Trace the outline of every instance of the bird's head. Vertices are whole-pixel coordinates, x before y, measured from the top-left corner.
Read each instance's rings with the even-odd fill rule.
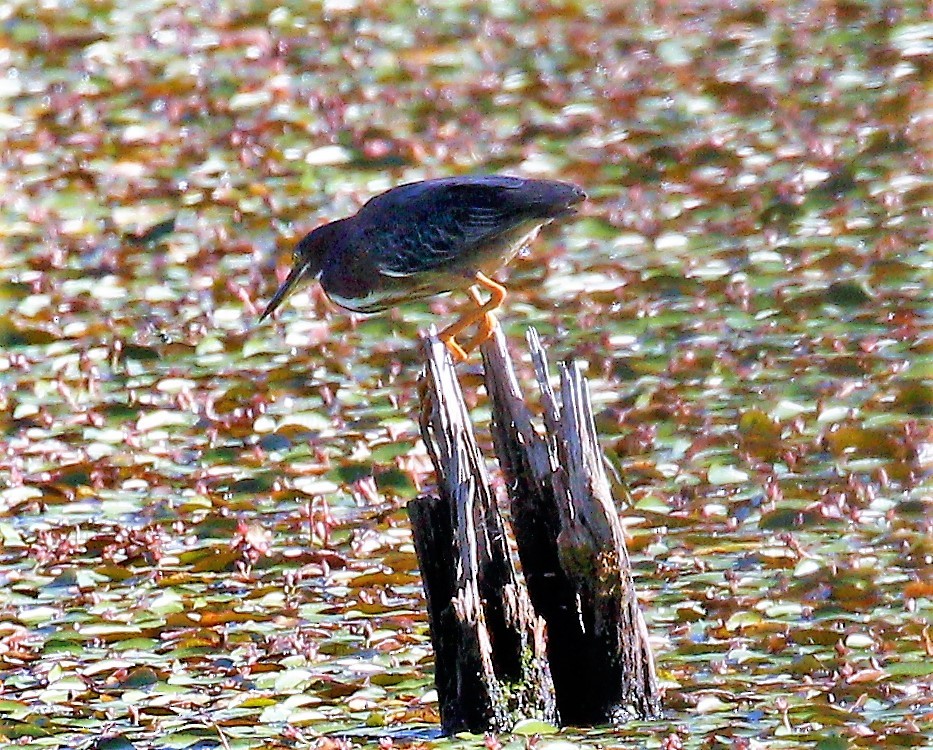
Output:
[[[260,323],[270,315],[295,291],[305,282],[316,279],[321,273],[327,253],[334,249],[339,238],[339,226],[343,221],[337,221],[320,226],[303,237],[296,246],[293,255],[293,267],[287,278],[279,287],[261,315]]]

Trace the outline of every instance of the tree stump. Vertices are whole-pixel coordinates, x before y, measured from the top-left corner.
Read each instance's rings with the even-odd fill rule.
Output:
[[[538,432],[524,399],[499,327],[482,347],[484,378],[492,409],[492,433],[497,457],[508,487],[513,530],[528,592],[511,564],[504,528],[447,349],[433,334],[423,339],[427,362],[422,403],[422,434],[436,469],[440,498],[419,498],[408,505],[427,598],[442,723],[445,732],[509,729],[520,718],[533,717],[583,727],[659,715],[660,699],[645,623],[637,602],[622,529],[604,469],[585,380],[575,363],[561,363],[559,400],[551,388],[545,353],[534,329],[528,333],[543,409],[544,431]]]
[[[521,718],[534,717],[556,724],[554,693],[546,656],[543,621],[535,615],[525,588],[520,584],[509,553],[505,530],[446,345],[433,336],[423,341],[428,360],[421,414],[421,430],[435,466],[440,497],[415,499],[408,506],[427,599],[431,636],[436,656],[436,680],[443,731],[507,731]]]

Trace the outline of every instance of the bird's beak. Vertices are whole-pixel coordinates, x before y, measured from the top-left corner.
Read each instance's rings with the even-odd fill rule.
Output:
[[[263,321],[269,316],[290,296],[309,273],[312,264],[308,261],[300,261],[293,268],[286,280],[282,283],[272,298],[259,318],[259,322]]]

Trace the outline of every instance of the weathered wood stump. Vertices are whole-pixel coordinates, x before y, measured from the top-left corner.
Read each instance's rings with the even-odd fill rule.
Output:
[[[556,723],[554,691],[547,662],[542,621],[535,616],[525,588],[519,583],[508,549],[505,531],[447,348],[435,336],[424,340],[428,360],[421,418],[422,433],[432,457],[438,480],[439,498],[419,498],[408,505],[426,593],[432,641],[436,656],[436,680],[443,728],[448,733],[459,731],[506,731],[519,719],[532,716]]]
[[[560,364],[560,400],[550,386],[546,356],[533,329],[529,337],[543,408],[544,434],[537,430],[519,387],[501,329],[482,346],[484,377],[492,408],[492,434],[498,460],[508,486],[513,529],[528,593],[512,565],[503,525],[447,349],[434,335],[423,339],[427,361],[422,404],[422,434],[434,461],[440,498],[419,498],[408,505],[423,576],[436,659],[436,680],[444,731],[508,730],[517,719],[535,717],[577,727],[657,716],[661,706],[645,624],[635,595],[623,532],[604,470],[585,380],[575,363]]]

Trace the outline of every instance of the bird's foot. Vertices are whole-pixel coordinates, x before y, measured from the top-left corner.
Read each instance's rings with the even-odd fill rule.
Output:
[[[465,313],[456,321],[441,332],[440,338],[446,342],[455,360],[460,363],[468,358],[468,354],[488,339],[493,333],[498,322],[492,312],[500,306],[506,295],[506,291],[504,287],[478,272],[475,277],[477,284],[490,291],[490,298],[484,301],[475,287],[471,287],[466,291],[477,307]],[[454,338],[474,324],[479,324],[478,332],[462,346]]]
[[[498,324],[497,318],[491,313],[486,313],[481,320],[477,333],[464,344],[462,346],[462,350],[467,354],[477,348],[492,336]]]
[[[467,352],[456,340],[453,336],[446,336],[442,334],[441,339],[446,345],[455,363],[459,363],[467,360],[468,356]]]

